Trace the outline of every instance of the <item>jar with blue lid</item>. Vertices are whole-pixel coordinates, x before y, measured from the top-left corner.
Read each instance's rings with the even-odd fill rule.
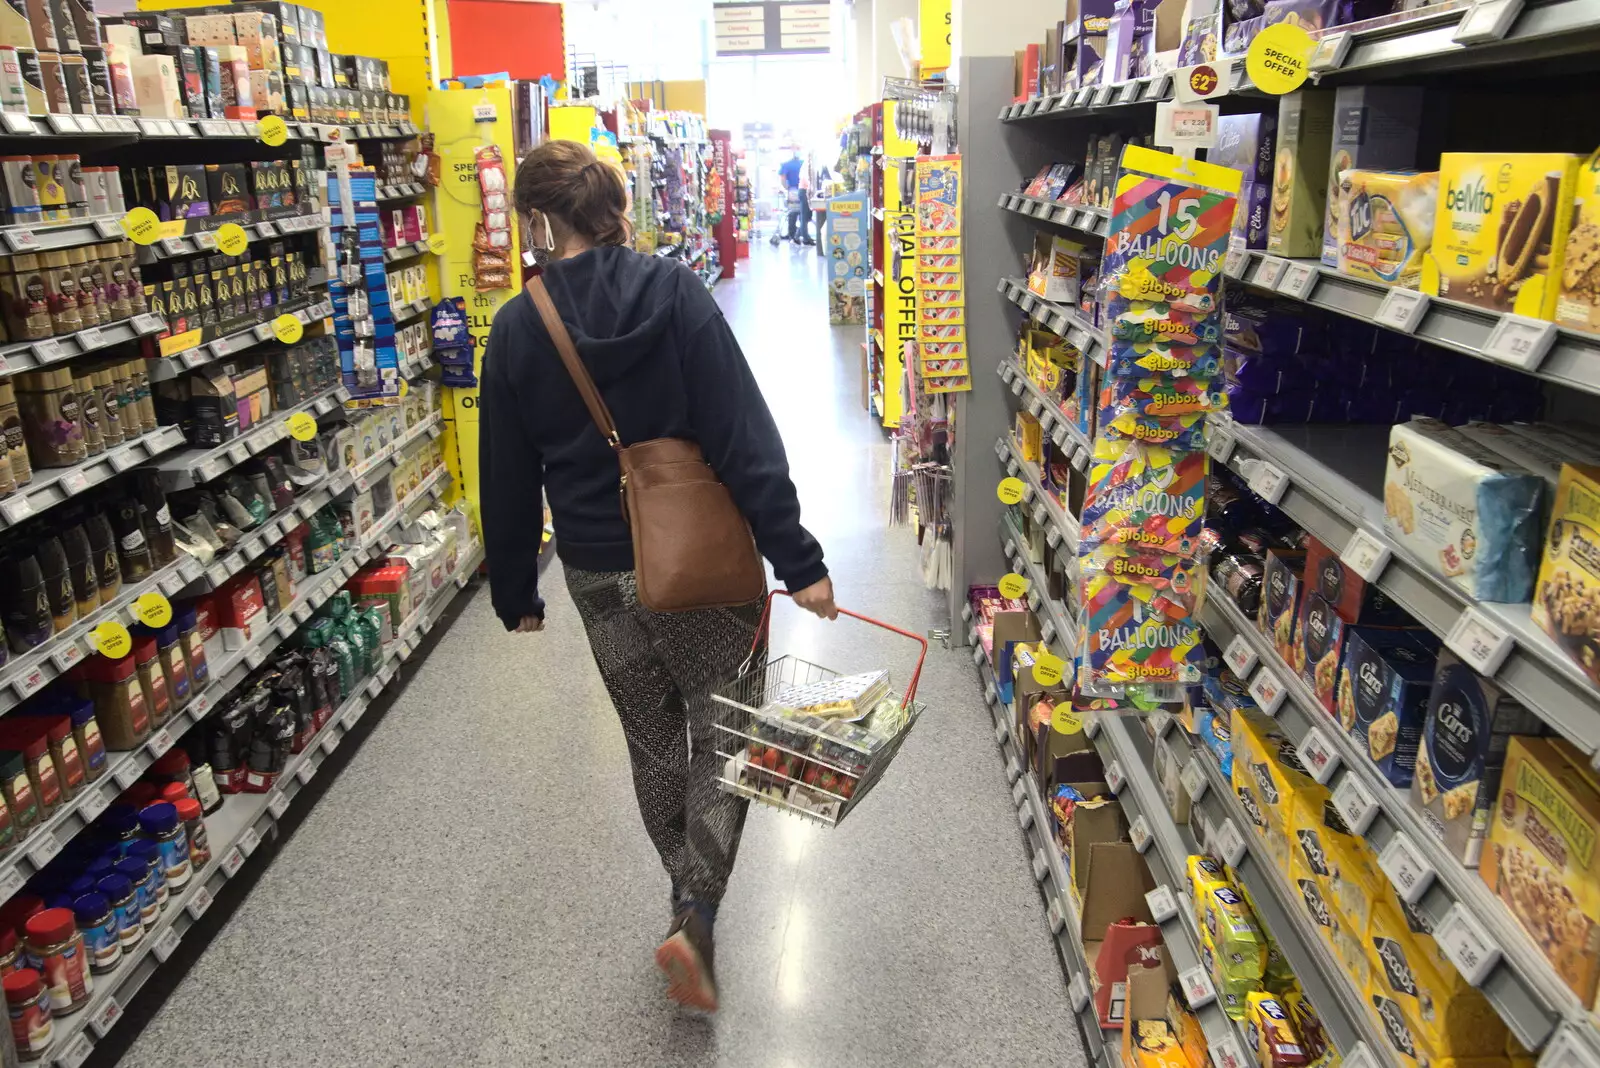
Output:
[[[91,892],[78,897],[73,903],[72,908],[78,927],[82,934],[93,973],[102,974],[113,970],[121,963],[122,951],[119,929],[119,920],[108,899],[103,893]]]
[[[147,805],[139,814],[139,822],[146,841],[157,847],[164,880],[170,892],[179,892],[187,885],[191,874],[191,859],[187,835],[174,805],[166,801]]]
[[[169,905],[169,891],[164,876],[164,868],[157,844],[146,840],[139,840],[129,847],[128,859],[137,860],[146,865],[151,874],[151,881],[154,898],[159,910],[163,910]]]
[[[159,915],[160,905],[157,899],[154,879],[155,875],[152,866],[138,857],[126,857],[115,864],[115,873],[131,881],[136,889],[141,922],[146,931],[154,926]]]
[[[109,806],[102,815],[98,822],[105,832],[108,844],[116,847],[122,856],[126,856],[128,846],[138,839],[139,828],[138,811],[131,805],[118,803]]]
[[[143,928],[140,898],[136,885],[125,874],[113,873],[98,880],[96,885],[97,891],[106,897],[115,917],[120,942],[125,951],[139,944],[143,937]]]

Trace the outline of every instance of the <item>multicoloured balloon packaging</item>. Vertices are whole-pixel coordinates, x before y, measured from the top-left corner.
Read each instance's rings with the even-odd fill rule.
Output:
[[[1240,181],[1240,172],[1130,145],[1123,153],[1103,265],[1109,350],[1099,401],[1099,420],[1079,542],[1079,567],[1085,618],[1079,652],[1078,691],[1086,697],[1125,698],[1138,707],[1173,696],[1176,687],[1198,682],[1204,652],[1196,612],[1205,577],[1200,555],[1208,459],[1204,439],[1204,418],[1227,406],[1220,365],[1222,274]]]

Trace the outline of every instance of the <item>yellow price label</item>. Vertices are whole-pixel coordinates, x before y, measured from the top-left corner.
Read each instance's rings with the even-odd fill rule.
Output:
[[[407,379],[401,378],[398,384],[398,394],[402,399],[409,394],[409,385]]]
[[[234,257],[242,255],[248,248],[249,239],[247,233],[240,225],[233,223],[227,223],[218,228],[215,233],[218,250],[227,256]]]
[[[268,146],[273,147],[282,146],[288,139],[288,127],[284,119],[278,116],[266,116],[260,119],[258,126],[260,140]]]
[[[1054,707],[1051,720],[1052,730],[1057,733],[1068,735],[1073,735],[1081,732],[1084,727],[1084,715],[1068,700],[1063,700]]]
[[[1061,682],[1065,667],[1065,660],[1050,653],[1041,651],[1037,656],[1032,672],[1035,682],[1042,686],[1054,686]]]
[[[289,435],[296,440],[304,442],[312,440],[316,435],[318,428],[317,420],[309,412],[301,412],[293,415],[286,421],[286,428]]]
[[[158,592],[150,592],[140,596],[134,603],[134,612],[141,622],[147,626],[155,628],[165,627],[171,622],[173,614],[171,604],[165,596]]]
[[[1027,593],[1030,583],[1026,577],[1015,573],[1008,573],[999,580],[996,586],[1003,597],[1013,600],[1020,598]]]
[[[1025,492],[1025,484],[1017,477],[1008,477],[1001,480],[997,489],[997,495],[1001,503],[1007,505],[1015,505],[1021,501]]]
[[[273,322],[273,332],[277,340],[286,344],[293,344],[300,341],[304,333],[304,326],[296,316],[290,313],[286,313],[277,317]]]
[[[132,638],[126,626],[116,620],[109,620],[100,624],[90,632],[90,638],[98,652],[109,658],[119,659],[130,654],[132,647]]]
[[[127,212],[120,221],[121,228],[131,242],[144,246],[153,245],[160,237],[160,221],[155,212],[147,208],[137,207]]]
[[[1252,41],[1246,54],[1246,70],[1253,84],[1263,92],[1273,95],[1283,95],[1298,89],[1307,80],[1311,59],[1317,44],[1305,29],[1285,21],[1263,28]]]
[[[444,254],[448,246],[448,241],[446,235],[441,232],[437,232],[430,235],[427,239],[427,244],[429,251],[435,254]]]

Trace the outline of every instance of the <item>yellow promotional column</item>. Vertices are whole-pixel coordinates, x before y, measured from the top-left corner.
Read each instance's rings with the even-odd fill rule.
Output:
[[[475,349],[474,371],[481,376],[482,358],[496,311],[521,291],[514,284],[520,272],[513,269],[511,287],[479,292],[475,286],[472,243],[475,228],[482,216],[476,161],[477,150],[487,145],[499,146],[508,184],[515,172],[510,88],[499,86],[483,89],[429,91],[428,115],[441,165],[441,183],[434,193],[437,231],[445,240],[438,264],[445,294],[465,297],[469,333]],[[444,388],[443,413],[446,427],[445,450],[457,487],[470,504],[476,522],[480,496],[478,453],[478,392],[476,388]],[[519,227],[512,226],[511,263],[521,264]],[[480,121],[474,111],[486,104],[494,108],[494,121]]]
[[[916,245],[915,236],[916,220],[914,196],[902,195],[903,183],[912,177],[917,144],[898,137],[895,131],[896,101],[886,99],[883,103],[884,125],[884,225],[885,230],[884,301],[883,425],[887,427],[898,426],[904,412],[905,369],[904,344],[917,342],[918,328],[915,265]],[[896,249],[900,256],[900,277],[895,277]]]

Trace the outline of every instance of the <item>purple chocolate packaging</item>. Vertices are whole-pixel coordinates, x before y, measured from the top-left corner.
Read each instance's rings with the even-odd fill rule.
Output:
[[[1131,51],[1139,16],[1134,10],[1122,10],[1111,17],[1107,31],[1105,60],[1102,67],[1100,81],[1106,85],[1125,81],[1130,77]]]
[[[1265,181],[1247,181],[1241,184],[1232,234],[1241,239],[1246,249],[1263,249],[1267,248],[1268,224],[1268,206],[1270,199],[1270,183]]]
[[[1276,136],[1277,114],[1246,113],[1224,116],[1219,119],[1216,142],[1207,152],[1207,162],[1236,169],[1242,173],[1244,182],[1271,183]]]

